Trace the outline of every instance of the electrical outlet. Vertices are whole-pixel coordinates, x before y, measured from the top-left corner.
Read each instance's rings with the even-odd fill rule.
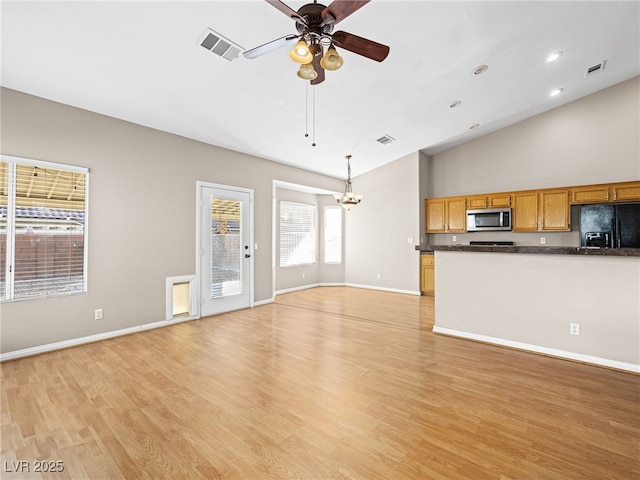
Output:
[[[545,237],[541,237],[540,240],[540,244],[546,244],[546,239]]]
[[[304,279],[305,279],[305,275],[304,271],[301,275],[301,278]]]
[[[408,236],[407,243],[412,244],[413,244],[414,239],[412,238],[414,237],[409,237]]]
[[[452,241],[455,242],[456,242],[457,238],[457,236],[453,235],[452,237]]]
[[[382,274],[378,273],[377,272],[376,277],[379,281],[381,279],[381,275]]]
[[[100,308],[95,310],[94,315],[95,320],[102,320],[103,318],[103,309]]]
[[[576,323],[570,323],[570,334],[573,335],[580,335],[580,325]]]

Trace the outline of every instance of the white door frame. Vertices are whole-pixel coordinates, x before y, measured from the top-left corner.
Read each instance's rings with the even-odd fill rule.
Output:
[[[249,239],[248,243],[250,256],[249,260],[250,264],[249,269],[249,307],[254,307],[254,230],[254,190],[245,188],[214,183],[201,181],[197,181],[196,184],[196,279],[194,283],[197,287],[196,297],[197,299],[197,318],[201,318],[202,310],[202,302],[201,287],[202,273],[201,256],[203,250],[202,239],[201,202],[202,195],[201,192],[202,188],[211,188],[244,193],[249,195]]]

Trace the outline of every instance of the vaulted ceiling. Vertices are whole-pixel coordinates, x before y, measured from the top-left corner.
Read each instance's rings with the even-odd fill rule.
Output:
[[[296,31],[294,21],[265,1],[138,1],[15,2],[2,0],[2,86],[226,148],[340,178],[346,177],[345,155],[352,154],[352,174],[356,176],[418,150],[433,154],[633,77],[640,73],[640,2],[529,1],[493,2],[373,0],[339,23],[336,28],[390,46],[389,58],[380,63],[338,48],[345,62],[341,70],[326,72],[326,81],[313,87],[296,76],[297,65],[290,60],[287,46],[251,60],[240,55],[230,62],[199,45],[209,28],[246,50]],[[556,50],[563,53],[556,62],[546,63],[547,56]],[[290,0],[284,3],[296,10],[306,2]],[[386,145],[376,140],[386,136],[395,139]],[[561,88],[561,94],[551,98],[551,90]],[[481,65],[487,65],[486,72],[475,74]],[[596,73],[585,74],[593,66]]]

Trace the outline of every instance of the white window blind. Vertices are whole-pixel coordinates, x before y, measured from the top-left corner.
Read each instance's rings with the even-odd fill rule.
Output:
[[[279,263],[280,267],[287,267],[315,263],[316,259],[316,245],[317,241],[316,224],[316,206],[282,201],[280,203],[280,216],[279,229],[280,239],[279,244],[280,258]]]
[[[0,168],[0,300],[38,298],[86,292],[86,198],[88,170],[84,168],[67,166],[14,157],[1,156]]]
[[[337,264],[341,263],[342,257],[342,214],[343,208],[339,206],[333,206],[329,207],[324,207],[324,263],[330,263]]]

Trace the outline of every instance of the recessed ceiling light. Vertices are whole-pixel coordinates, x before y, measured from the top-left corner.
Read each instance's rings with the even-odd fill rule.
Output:
[[[563,91],[565,89],[561,88],[556,88],[550,92],[550,96],[554,97],[560,95]]]
[[[469,129],[472,130],[479,128],[480,125],[477,123],[475,124],[470,126]]]
[[[488,67],[487,65],[480,65],[473,70],[473,74],[475,75],[479,75],[484,73],[487,71]]]
[[[461,101],[457,100],[455,101],[453,101],[449,106],[449,108],[455,108],[461,105]]]
[[[558,60],[563,53],[562,51],[557,51],[552,53],[547,57],[546,62],[549,63],[553,62],[557,60]]]

